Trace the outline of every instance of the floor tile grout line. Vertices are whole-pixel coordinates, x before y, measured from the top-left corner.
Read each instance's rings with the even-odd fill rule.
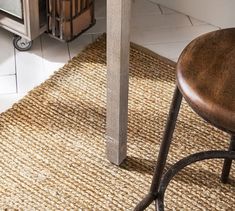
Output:
[[[188,40],[181,41],[167,42],[152,43],[147,43],[142,45],[148,45],[146,46],[151,45],[160,45],[173,44],[182,43],[189,42],[192,40],[188,39]]]
[[[189,25],[185,25],[171,26],[157,26],[157,30],[161,30],[160,31],[168,29],[172,30],[186,28],[192,28],[191,22]],[[209,26],[213,27],[218,28],[217,26],[210,24],[205,24],[201,25],[193,25],[194,28],[199,28],[203,26]],[[156,28],[150,27],[149,26],[141,28],[141,30],[146,30],[143,32],[148,32],[152,30],[156,30]],[[133,29],[135,30],[140,28],[137,27],[131,27],[132,31]]]
[[[194,26],[194,25],[189,15],[186,15],[188,18],[192,26]]]
[[[42,35],[41,34],[39,38],[40,42],[41,53],[42,59],[42,63],[43,71],[46,72],[45,67],[45,62],[44,59],[45,61],[44,55],[43,46],[42,41],[43,43],[42,39]]]
[[[10,95],[14,96],[13,95],[17,96],[19,94],[15,93],[0,93],[0,97],[5,97]],[[1,112],[0,111],[0,113],[1,113]]]
[[[14,56],[15,70],[15,77],[16,91],[17,95],[19,91],[18,74],[17,61],[16,52],[16,48],[14,47],[13,46],[14,50]]]
[[[41,54],[42,58],[42,63],[43,69],[45,69],[44,62],[43,49],[42,44],[42,40],[40,35],[39,39],[40,43]]]
[[[71,52],[69,43],[67,41],[66,45],[67,43],[67,47],[69,59],[69,60],[73,59],[71,57]]]
[[[188,43],[192,41],[192,39],[188,39],[190,40],[179,41],[171,42],[144,42],[146,43],[142,42],[140,43],[136,42],[140,45],[145,46],[159,45],[163,45],[174,44],[188,42]],[[157,53],[159,52],[154,52]],[[135,41],[134,43],[136,43]]]
[[[15,73],[11,73],[9,74],[4,74],[0,75],[0,79],[2,77],[12,76],[15,76],[17,74]],[[15,61],[14,63],[14,67],[16,70],[15,65],[16,67]]]
[[[160,11],[161,15],[164,15],[163,11],[160,4],[157,4],[158,7]]]

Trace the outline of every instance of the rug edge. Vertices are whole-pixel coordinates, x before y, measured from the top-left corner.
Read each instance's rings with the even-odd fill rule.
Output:
[[[150,55],[150,56],[158,58],[158,59],[163,61],[168,64],[174,67],[176,67],[177,62],[171,60],[166,57],[163,56],[151,50],[150,49],[139,44],[133,43],[135,42],[130,42],[132,47],[136,48],[135,49],[143,51],[144,53]]]

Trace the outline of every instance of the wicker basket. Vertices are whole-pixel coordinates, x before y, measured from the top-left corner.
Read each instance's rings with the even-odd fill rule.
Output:
[[[48,27],[48,33],[54,37],[61,40],[66,41],[71,41],[85,31],[95,24],[94,13],[94,0],[47,0]]]

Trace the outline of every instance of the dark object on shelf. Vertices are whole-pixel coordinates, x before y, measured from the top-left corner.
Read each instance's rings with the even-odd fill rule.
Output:
[[[63,41],[71,41],[85,31],[95,24],[94,11],[94,0],[47,0],[47,24],[48,22],[47,32],[55,38],[59,39]]]

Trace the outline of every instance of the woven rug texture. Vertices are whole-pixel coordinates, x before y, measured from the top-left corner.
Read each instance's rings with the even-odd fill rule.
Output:
[[[30,92],[10,109],[0,115],[0,210],[133,210],[134,206],[148,193],[155,163],[175,84],[175,64],[147,50],[135,45],[131,45],[130,66],[128,141],[128,156],[125,162],[119,167],[112,164],[106,159],[105,152],[106,88],[106,68],[105,37],[102,36],[42,84]],[[234,192],[235,188],[233,168],[229,184],[221,184],[219,180],[222,166],[221,160],[199,162],[188,167],[174,178],[168,187],[165,197],[166,210],[235,210]],[[216,149],[227,149],[229,136],[206,123],[191,110],[183,101],[167,163],[167,167],[184,156],[198,151]],[[152,210],[154,206],[152,204],[147,210]]]

